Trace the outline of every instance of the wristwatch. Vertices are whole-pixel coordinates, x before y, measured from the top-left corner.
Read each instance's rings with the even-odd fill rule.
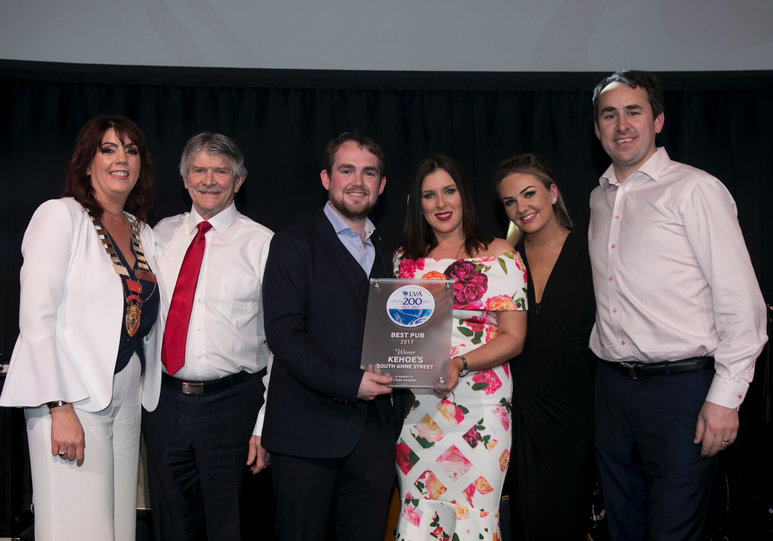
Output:
[[[462,369],[458,372],[458,376],[460,377],[464,377],[469,373],[469,369],[467,360],[466,360],[465,356],[461,355],[462,356],[456,356],[461,359],[463,364]]]
[[[69,402],[59,400],[57,401],[53,401],[47,402],[47,406],[49,410],[49,411],[53,408],[60,407],[69,404]]]

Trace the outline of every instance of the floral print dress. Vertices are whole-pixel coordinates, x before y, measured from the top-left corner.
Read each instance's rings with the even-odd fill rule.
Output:
[[[400,483],[401,511],[395,539],[402,541],[421,541],[434,539],[454,541],[500,540],[499,519],[499,503],[510,456],[512,382],[507,363],[494,368],[470,373],[460,380],[454,392],[442,400],[428,390],[414,390],[416,399],[406,419],[396,447],[397,467]],[[488,342],[497,335],[497,311],[526,309],[526,269],[517,252],[508,252],[497,256],[460,260],[427,258],[416,260],[405,259],[399,262],[398,278],[451,279],[455,282],[451,357],[464,354]]]

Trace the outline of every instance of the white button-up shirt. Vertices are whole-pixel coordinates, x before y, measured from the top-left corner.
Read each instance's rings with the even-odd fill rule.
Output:
[[[240,372],[256,373],[267,367],[270,355],[265,336],[261,287],[272,231],[238,212],[233,204],[208,220],[213,227],[206,235],[206,245],[196,289],[187,336],[185,364],[173,377],[185,380],[203,381],[217,379]],[[158,223],[154,229],[156,244],[156,272],[161,294],[161,317],[158,325],[164,325],[183,258],[202,218],[193,208],[191,212],[167,218]],[[256,426],[256,435],[262,423],[262,415]],[[163,334],[163,327],[157,331]]]
[[[737,219],[735,203],[722,183],[704,171],[670,160],[664,148],[660,148],[641,168],[622,183],[618,182],[612,166],[601,177],[599,186],[592,191],[589,243],[597,308],[596,322],[590,338],[590,348],[605,361],[673,361],[693,357],[714,356],[716,373],[706,400],[726,407],[737,408],[743,400],[754,374],[754,363],[767,339],[765,332],[765,306]]]

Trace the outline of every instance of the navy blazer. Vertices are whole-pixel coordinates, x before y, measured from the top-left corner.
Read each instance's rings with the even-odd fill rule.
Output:
[[[278,233],[272,239],[263,280],[263,295],[266,335],[269,346],[275,357],[271,371],[262,444],[267,450],[306,458],[338,458],[347,455],[360,440],[369,404],[356,398],[362,375],[360,360],[370,279],[338,238],[330,221],[321,210],[310,218]],[[395,413],[390,395],[377,397],[374,402],[382,421],[394,426],[398,433],[402,418],[401,412]],[[377,251],[370,277],[391,277],[391,262],[374,234],[371,239]]]

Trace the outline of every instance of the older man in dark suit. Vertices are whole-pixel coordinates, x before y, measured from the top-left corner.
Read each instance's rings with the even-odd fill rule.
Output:
[[[383,154],[376,141],[357,133],[344,133],[326,146],[321,182],[330,195],[326,206],[310,218],[277,234],[272,241],[264,277],[264,305],[267,340],[274,356],[262,444],[271,453],[277,505],[276,531],[281,541],[323,539],[333,526],[336,539],[382,540],[389,500],[394,481],[394,444],[401,416],[393,406],[389,376],[369,373],[359,368],[370,277],[391,276],[389,254],[383,252],[368,216],[387,183],[383,171]]]

